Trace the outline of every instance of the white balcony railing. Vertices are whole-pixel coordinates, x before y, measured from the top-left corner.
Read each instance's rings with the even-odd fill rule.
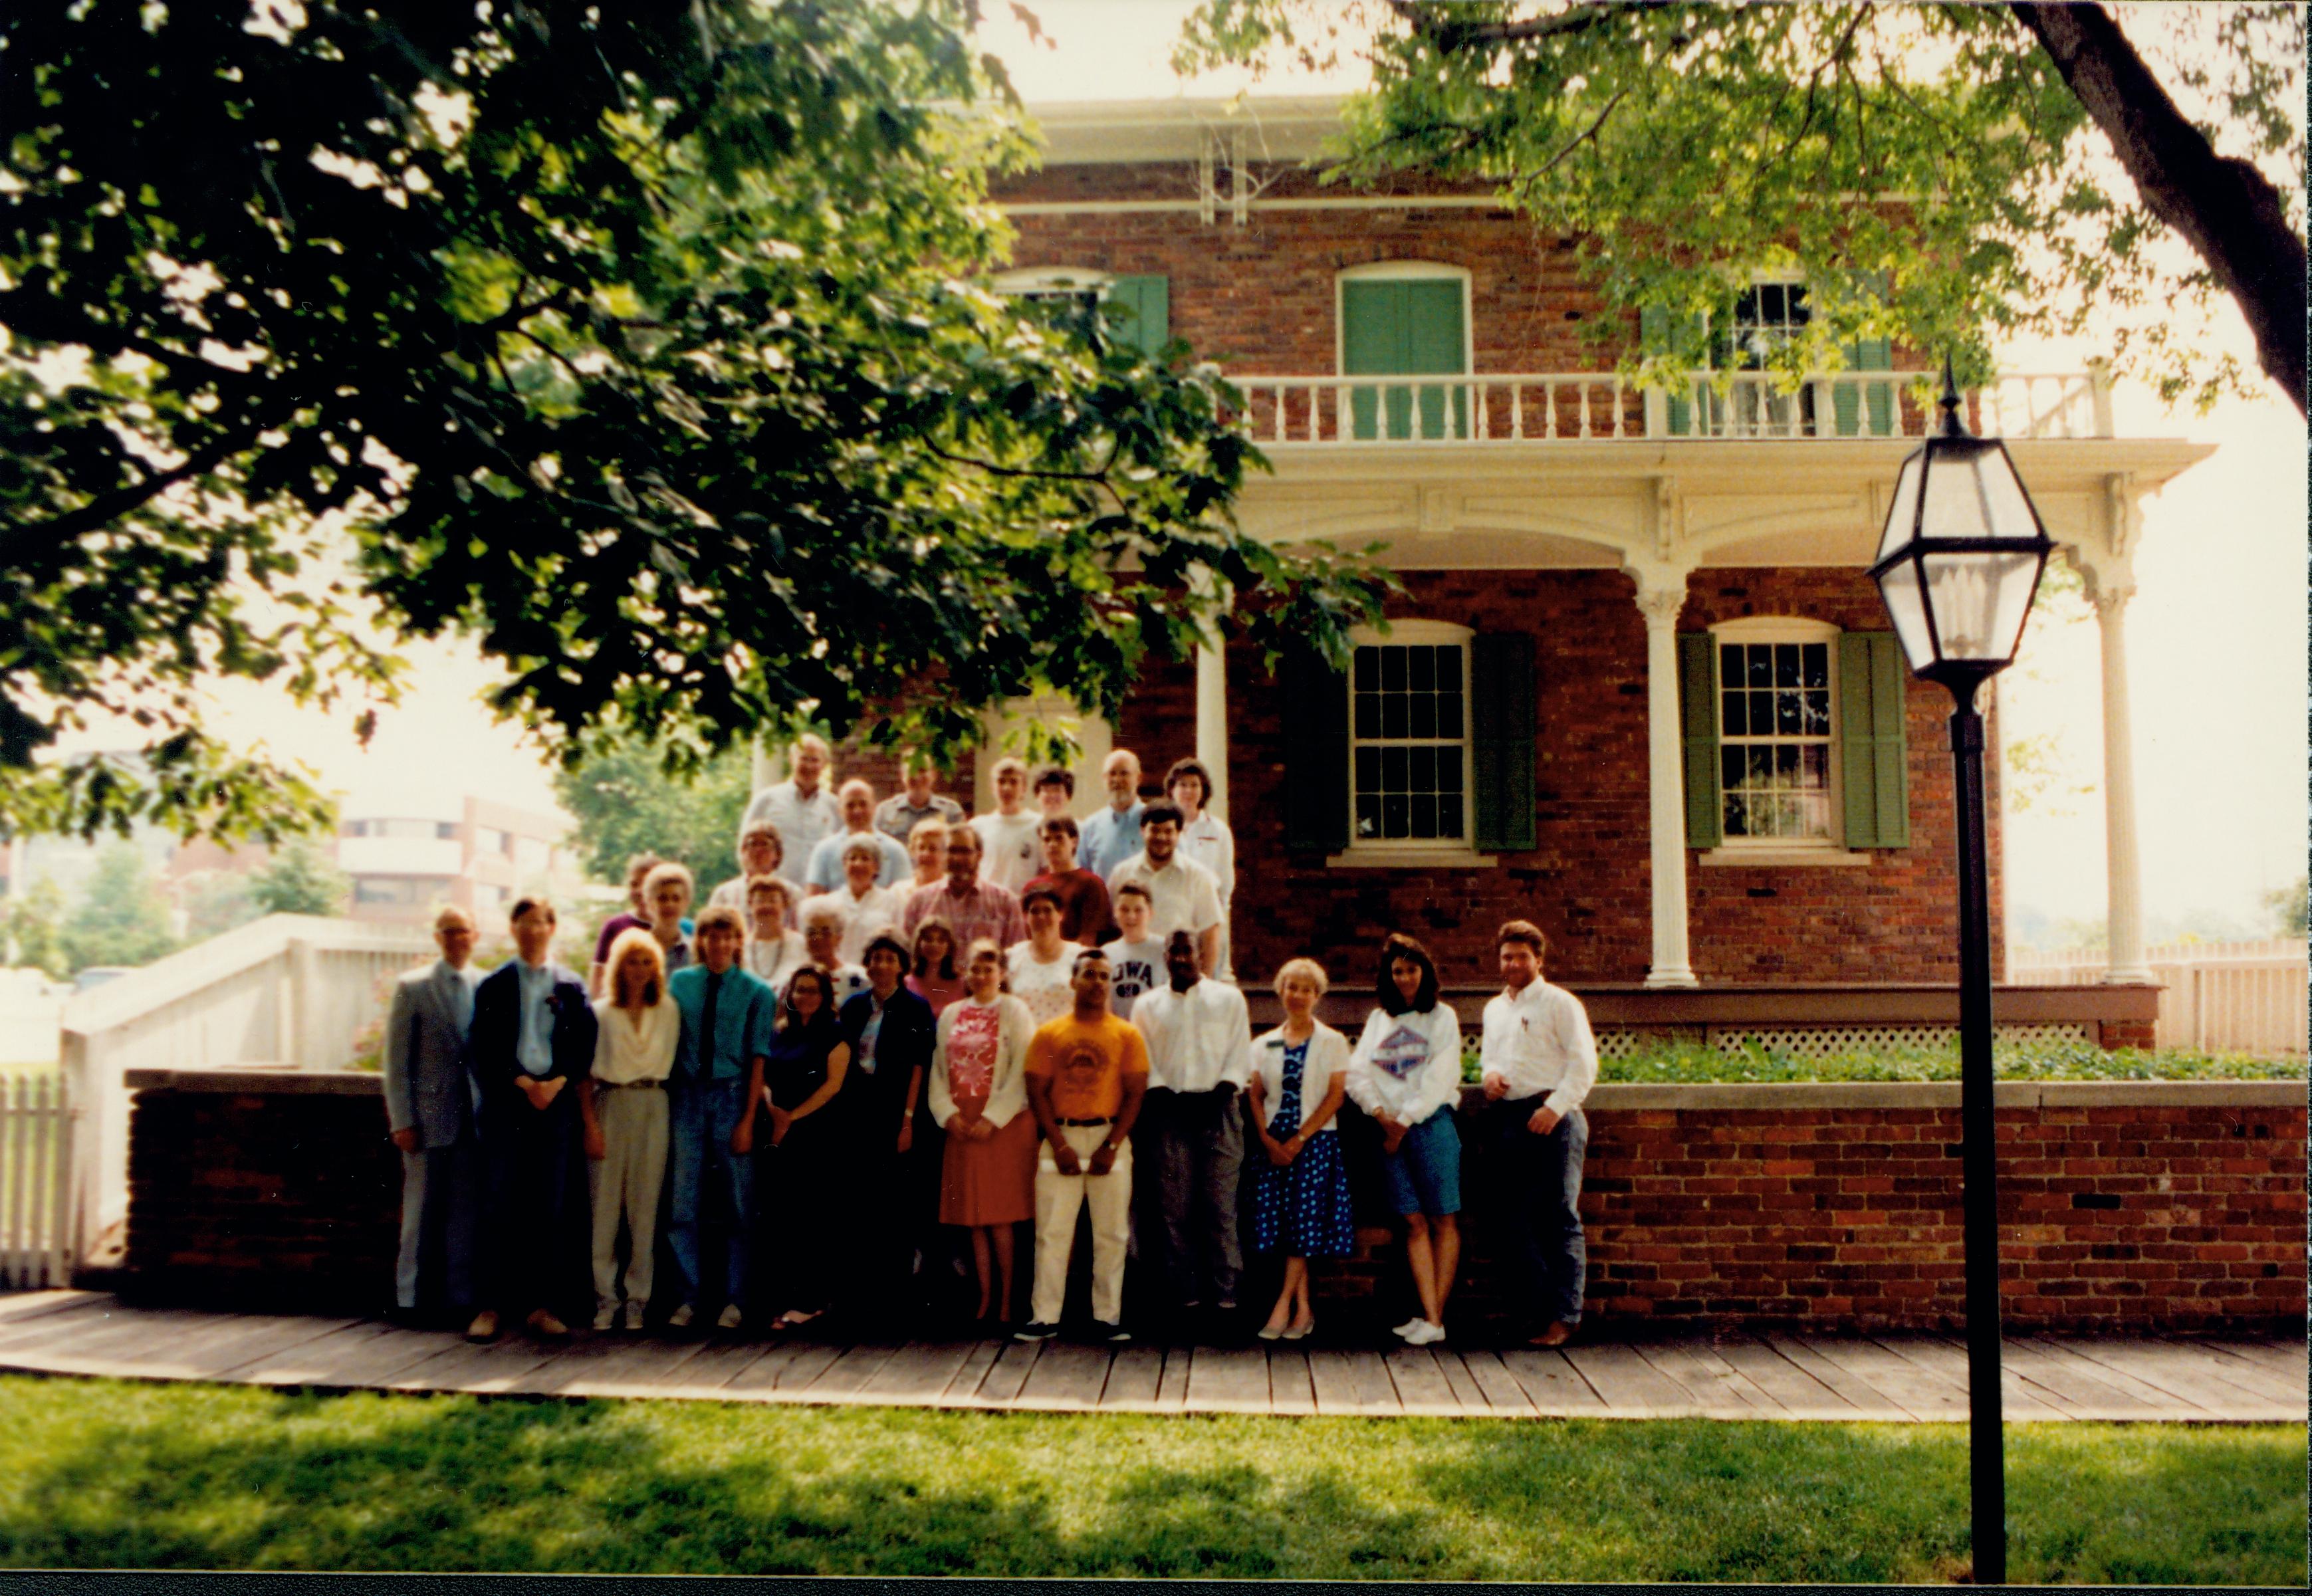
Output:
[[[1263,446],[1703,439],[1827,441],[1921,437],[1932,418],[1935,373],[1905,372],[1817,373],[1791,390],[1764,372],[1702,376],[1672,389],[1644,389],[1612,373],[1515,373],[1430,376],[1234,376],[1252,437]],[[2082,373],[2009,373],[1965,395],[1964,417],[1978,434],[2010,438],[2106,438],[2113,435],[2108,374],[2098,366]]]

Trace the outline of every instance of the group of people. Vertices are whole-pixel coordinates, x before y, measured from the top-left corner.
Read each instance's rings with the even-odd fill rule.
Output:
[[[949,1246],[976,1292],[972,1318],[1031,1341],[1058,1333],[1080,1219],[1089,1212],[1090,1311],[1097,1335],[1120,1342],[1127,1257],[1190,1326],[1237,1320],[1247,1197],[1252,1248],[1282,1259],[1281,1288],[1258,1336],[1298,1339],[1314,1329],[1308,1260],[1346,1256],[1355,1243],[1340,1116],[1353,1101],[1379,1130],[1381,1181],[1405,1227],[1416,1312],[1393,1332],[1411,1346],[1441,1341],[1459,1254],[1461,1027],[1425,947],[1399,934],[1379,948],[1374,1007],[1355,1043],[1316,1015],[1329,981],[1314,960],[1291,959],[1274,976],[1283,1023],[1256,1039],[1245,995],[1227,975],[1234,846],[1195,760],[1168,770],[1165,799],[1141,802],[1137,758],[1119,750],[1105,764],[1108,805],[1079,826],[1067,771],[1029,778],[1017,759],[995,767],[996,811],[967,820],[919,761],[906,766],[906,791],[881,802],[857,779],[829,790],[832,754],[809,738],[793,750],[793,777],[758,794],[740,824],[740,872],[693,914],[691,873],[646,855],[629,864],[630,909],[603,925],[586,980],[552,962],[556,908],[531,898],[512,906],[513,959],[477,979],[471,917],[452,907],[436,917],[440,961],[400,979],[390,1012],[383,1067],[390,1133],[405,1165],[396,1306],[409,1314],[433,1296],[483,1340],[515,1323],[552,1337],[590,1304],[593,1329],[639,1330],[654,1300],[668,1327],[795,1329],[837,1307],[868,1319],[911,1311]],[[1577,1206],[1597,1051],[1579,1000],[1542,980],[1543,934],[1514,919],[1494,939],[1502,989],[1484,1008],[1477,1132],[1497,1172],[1533,1344],[1560,1345],[1581,1318],[1585,1257]],[[1035,1250],[1025,1323],[1014,1295],[1015,1227],[1032,1222]]]

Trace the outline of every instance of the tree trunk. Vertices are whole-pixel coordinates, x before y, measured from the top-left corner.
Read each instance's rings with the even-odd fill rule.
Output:
[[[2280,194],[2248,161],[2219,156],[2206,136],[2185,118],[2109,13],[2098,4],[2018,3],[2010,7],[2058,66],[2066,83],[2106,136],[2150,211],[2185,237],[2242,310],[2256,342],[2261,366],[2304,414],[2306,408],[2306,243],[2290,226]]]

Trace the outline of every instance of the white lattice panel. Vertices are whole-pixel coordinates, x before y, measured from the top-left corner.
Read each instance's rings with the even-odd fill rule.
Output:
[[[1725,1053],[1739,1052],[1751,1040],[1768,1052],[1802,1058],[1821,1058],[1844,1053],[1895,1048],[1932,1049],[1948,1048],[1957,1040],[1957,1027],[1949,1025],[1906,1025],[1762,1028],[1711,1028],[1709,1044]],[[2068,1023],[2001,1025],[1994,1027],[1999,1039],[2018,1042],[2085,1042],[2089,1037],[2085,1023]]]

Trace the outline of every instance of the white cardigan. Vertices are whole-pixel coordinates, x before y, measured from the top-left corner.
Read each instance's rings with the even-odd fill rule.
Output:
[[[935,1123],[943,1127],[959,1112],[949,1083],[948,1048],[957,1014],[971,1006],[993,1006],[999,1013],[998,1048],[990,1094],[982,1117],[1000,1129],[1028,1107],[1023,1069],[1029,1042],[1038,1025],[1023,1000],[1000,993],[993,1005],[979,1005],[968,995],[955,1000],[940,1014],[936,1030],[937,1041],[928,1082],[928,1102]]]
[[[1352,1048],[1343,1032],[1318,1021],[1309,1041],[1300,1091],[1303,1124],[1329,1090],[1333,1077],[1347,1074],[1352,1061]],[[1282,1103],[1286,1039],[1281,1026],[1256,1039],[1252,1044],[1253,1074],[1262,1085],[1261,1122],[1264,1129],[1272,1125]],[[1336,1111],[1316,1134],[1329,1134],[1336,1130],[1340,1117]]]

